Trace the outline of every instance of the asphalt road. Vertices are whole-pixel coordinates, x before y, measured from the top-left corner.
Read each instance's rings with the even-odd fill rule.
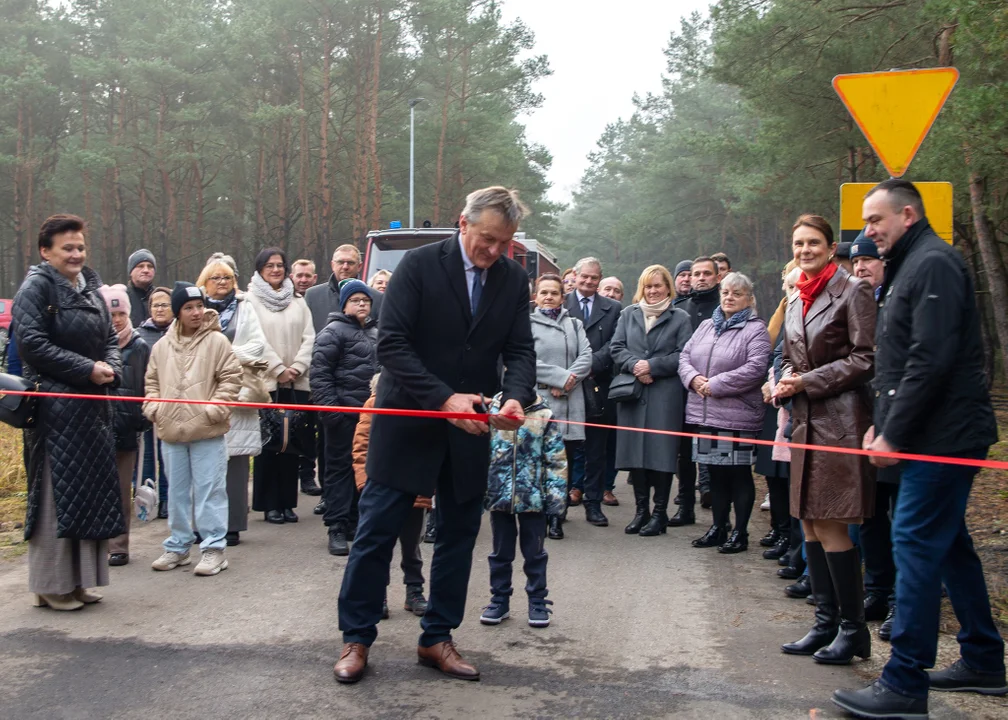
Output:
[[[669,535],[651,539],[624,535],[622,528],[632,516],[626,485],[616,488],[624,506],[606,509],[613,524],[605,529],[586,525],[580,508],[573,508],[564,541],[548,541],[550,594],[555,613],[549,629],[532,629],[526,625],[524,596],[516,594],[510,620],[497,627],[481,627],[477,618],[488,597],[489,528],[485,521],[476,550],[465,622],[455,636],[463,655],[481,668],[482,682],[453,681],[415,663],[420,620],[402,610],[404,591],[396,559],[389,594],[392,618],[381,623],[365,680],[354,686],[338,686],[330,672],[341,644],[336,615],[336,600],[345,559],[328,556],[321,521],[309,513],[315,499],[301,496],[301,523],[273,527],[254,514],[240,546],[228,549],[230,568],[214,578],[195,577],[188,568],[158,574],[149,569],[167,530],[164,520],[134,528],[130,566],[114,569],[102,603],[71,614],[30,607],[24,558],[0,565],[0,718],[273,718],[281,717],[488,718],[818,718],[840,717],[828,700],[833,688],[861,686],[877,672],[889,646],[877,641],[873,660],[850,668],[820,667],[809,659],[781,655],[778,644],[801,637],[810,619],[811,607],[783,596],[783,584],[754,548],[741,556],[724,556],[688,545],[704,528],[670,529]],[[932,718],[1008,717],[1008,701],[932,697]],[[767,515],[755,516],[751,534],[763,533]],[[426,569],[432,546],[423,545]],[[941,660],[954,657],[946,647]]]

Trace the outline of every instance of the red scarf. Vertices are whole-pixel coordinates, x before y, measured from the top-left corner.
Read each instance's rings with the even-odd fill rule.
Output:
[[[803,319],[817,297],[821,294],[838,269],[838,265],[830,261],[825,268],[817,275],[810,279],[803,271],[800,278],[796,284],[798,290],[803,304]]]

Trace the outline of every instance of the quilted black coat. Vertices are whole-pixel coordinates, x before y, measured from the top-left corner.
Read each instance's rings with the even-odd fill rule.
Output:
[[[135,328],[131,340],[121,351],[123,371],[122,380],[116,394],[122,396],[145,397],[144,379],[150,355],[150,348]],[[114,430],[117,451],[129,452],[138,450],[138,434],[152,427],[143,414],[141,402],[124,401],[115,403]]]
[[[60,398],[40,398],[36,428],[25,431],[25,443],[28,450],[28,498],[24,538],[30,538],[37,519],[44,459],[49,459],[57,519],[57,537],[77,539],[107,539],[125,532],[115,458],[112,406],[109,402]],[[31,268],[14,300],[12,326],[15,330],[25,378],[35,381],[43,392],[109,394],[122,380],[121,358],[108,310],[98,290],[102,283],[96,272],[86,267],[81,271],[86,285],[80,293],[47,262]],[[89,380],[95,363],[103,359],[116,372],[113,386],[97,386]]]
[[[321,405],[328,405],[362,407],[371,394],[370,385],[371,379],[378,371],[376,348],[376,331],[371,318],[363,328],[356,318],[340,313],[332,313],[326,326],[316,337],[309,376],[313,403]],[[319,414],[323,421],[339,416],[324,412]]]

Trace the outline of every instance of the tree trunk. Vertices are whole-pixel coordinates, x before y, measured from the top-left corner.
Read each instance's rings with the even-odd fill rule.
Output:
[[[993,307],[1002,310],[994,314],[995,327],[1003,364],[1008,362],[1008,314],[1002,311],[1008,307],[1008,275],[1004,266],[985,207],[985,181],[977,172],[971,171],[969,176],[970,180],[970,199],[977,244],[986,272],[987,285]],[[970,164],[970,148],[965,146],[965,157],[967,168]]]
[[[369,133],[370,137],[370,162],[374,179],[374,191],[371,222],[369,230],[381,228],[382,189],[382,177],[381,164],[377,151],[377,127],[382,49],[382,11],[379,5],[377,17],[377,26],[374,44],[372,63],[370,121]],[[361,242],[363,235],[354,237],[355,244]]]
[[[298,47],[297,54],[299,93],[299,200],[302,211],[303,234],[302,243],[302,257],[309,257],[312,234],[311,214],[308,193],[308,135],[307,112],[305,106],[305,86],[302,50]]]
[[[277,212],[280,222],[281,247],[289,251],[290,228],[287,205],[286,190],[286,155],[284,125],[288,120],[281,119],[277,127],[277,143],[276,154],[277,190],[278,194],[277,205]]]
[[[88,146],[89,116],[88,110],[90,93],[86,80],[82,80],[81,97],[82,137],[81,147],[85,154]],[[84,186],[84,205],[85,219],[90,223],[92,212],[91,187],[91,178],[89,170],[85,169],[82,174]]]
[[[436,161],[435,185],[434,190],[432,220],[434,227],[440,227],[441,199],[442,186],[443,182],[444,156],[448,125],[449,109],[451,102],[452,78],[453,59],[452,54],[452,46],[453,36],[448,40],[445,82],[445,90],[442,104],[441,125]]]
[[[981,275],[984,271],[978,261],[979,252],[971,232],[968,227],[962,227],[959,223],[955,223],[957,233],[960,239],[965,262],[969,273],[973,281],[980,318],[980,322],[984,355],[984,368],[988,389],[993,385],[995,371],[995,350],[989,322],[989,293],[983,291],[983,285]]]
[[[266,221],[264,202],[264,195],[266,168],[265,158],[266,154],[265,149],[265,129],[260,129],[260,135],[255,196],[256,215],[257,225],[257,234],[260,241],[264,243],[268,242],[269,232]]]

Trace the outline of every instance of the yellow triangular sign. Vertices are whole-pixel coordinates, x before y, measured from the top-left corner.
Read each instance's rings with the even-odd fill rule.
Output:
[[[832,81],[833,87],[885,167],[893,177],[899,177],[904,174],[957,81],[960,73],[954,68],[941,68],[837,75]]]

